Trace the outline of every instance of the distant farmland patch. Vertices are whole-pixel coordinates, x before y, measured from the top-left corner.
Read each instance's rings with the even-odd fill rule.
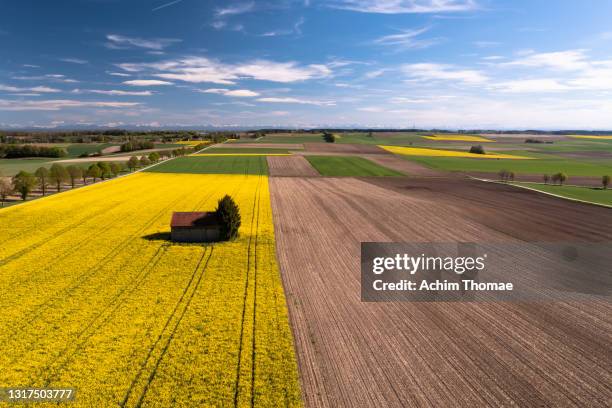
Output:
[[[581,139],[606,140],[612,140],[612,136],[608,135],[604,136],[600,136],[580,135],[573,135],[569,137]]]
[[[269,173],[265,156],[213,156],[209,157],[201,156],[187,156],[165,162],[148,170],[148,172],[165,173],[180,173],[203,174],[241,174],[260,175]]]
[[[566,173],[570,178],[570,184],[572,176],[589,176],[600,177],[605,174],[612,174],[612,163],[608,160],[600,160],[582,161],[567,159],[544,159],[522,160],[477,160],[468,158],[456,157],[420,157],[414,156],[409,159],[435,169],[451,171],[474,172],[485,172],[496,173],[503,169],[512,171],[518,174],[534,174],[538,175],[549,174],[553,174],[561,171]],[[407,155],[404,159],[408,159]]]
[[[201,152],[200,154],[206,155],[209,154],[246,154],[250,153],[259,154],[289,154],[289,149],[269,148],[260,148],[252,147],[254,148],[232,147],[215,147]]]
[[[423,136],[423,138],[431,140],[440,141],[451,141],[472,142],[478,142],[483,143],[494,142],[496,141],[485,138],[481,136],[471,135],[450,135],[436,134],[438,135],[427,136]]]
[[[306,158],[315,169],[323,176],[353,176],[357,177],[376,176],[402,176],[403,174],[397,171],[386,168],[361,157],[351,156],[306,156]]]
[[[467,151],[449,150],[424,148],[412,147],[390,146],[379,146],[382,148],[392,153],[408,156],[419,156],[442,157],[459,157],[464,158],[487,159],[531,159],[530,157],[517,155],[512,155],[497,153],[478,154]]]
[[[69,157],[77,157],[83,154],[92,154],[100,152],[106,148],[114,145],[111,143],[78,143],[72,144],[66,147],[67,152]]]
[[[260,140],[263,143],[287,143],[291,144],[302,143],[315,143],[323,141],[322,134],[280,134],[276,135],[267,135]]]
[[[42,167],[49,167],[53,164],[53,160],[46,158],[27,158],[23,159],[0,159],[0,172],[4,177],[12,176],[16,174],[22,170],[33,173],[37,168]]]

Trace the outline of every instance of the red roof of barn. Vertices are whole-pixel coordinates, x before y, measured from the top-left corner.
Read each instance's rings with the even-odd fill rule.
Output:
[[[191,228],[212,226],[216,226],[219,224],[217,216],[215,212],[174,212],[172,218],[171,223],[171,227],[176,227]]]

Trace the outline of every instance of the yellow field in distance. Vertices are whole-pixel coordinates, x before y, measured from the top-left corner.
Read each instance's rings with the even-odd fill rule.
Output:
[[[491,140],[484,137],[471,135],[453,135],[439,134],[441,135],[423,136],[422,137],[429,140],[446,141],[457,141],[474,142],[478,142],[485,143],[496,142],[493,140]]]
[[[197,146],[197,145],[210,143],[211,142],[207,140],[205,141],[199,141],[196,140],[192,141],[179,141],[174,143],[188,146]]]
[[[569,136],[573,138],[584,139],[603,140],[612,140],[612,136],[601,136],[583,135],[571,135]]]
[[[0,386],[76,387],[75,407],[141,406],[180,407],[232,406],[301,406],[298,374],[283,288],[275,255],[275,241],[267,176],[140,173],[0,210],[0,328]],[[172,211],[213,211],[219,198],[226,194],[233,196],[241,209],[242,222],[239,239],[229,243],[178,245],[167,241]]]
[[[532,158],[523,156],[503,154],[497,153],[477,154],[466,152],[447,150],[411,147],[391,146],[381,146],[380,147],[392,153],[409,156],[419,156],[442,157],[457,157],[483,159],[532,159]]]

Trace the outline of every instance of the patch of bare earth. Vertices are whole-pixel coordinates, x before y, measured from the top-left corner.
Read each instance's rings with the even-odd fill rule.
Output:
[[[99,162],[127,162],[131,156],[99,156],[95,157],[79,158],[59,160],[55,161],[57,163],[76,163]],[[142,154],[132,154],[139,158],[145,155]]]
[[[604,301],[537,303],[361,303],[360,298],[360,242],[371,241],[480,241],[495,242],[531,240],[612,240],[612,211],[550,198],[520,189],[466,180],[420,179],[413,178],[365,180],[329,178],[270,178],[278,257],[281,267],[296,345],[305,403],[308,407],[506,406],[604,406],[612,399],[612,316],[610,304]]]
[[[290,177],[303,176],[308,177],[319,176],[319,174],[303,156],[268,156],[267,159],[270,176],[286,176]]]
[[[106,148],[105,148],[100,152],[103,154],[109,154],[116,153],[121,151],[121,147],[119,146],[110,146]]]

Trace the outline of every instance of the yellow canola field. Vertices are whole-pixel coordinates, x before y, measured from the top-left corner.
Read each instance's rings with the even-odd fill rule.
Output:
[[[531,159],[530,157],[497,153],[477,154],[466,152],[447,150],[397,146],[378,146],[392,153],[403,155],[412,156],[448,157],[458,157],[484,159]]]
[[[490,139],[479,136],[469,135],[448,135],[442,134],[440,135],[426,136],[422,136],[423,138],[431,140],[442,141],[455,141],[476,142],[487,143],[496,141]]]
[[[138,406],[146,407],[257,406],[301,406],[297,367],[283,289],[275,256],[275,243],[267,176],[141,173],[0,210],[0,350],[0,387],[76,387],[75,407]],[[210,245],[179,245],[168,242],[169,222],[173,211],[214,210],[217,200],[227,193],[233,196],[241,209],[242,223],[238,240]]]
[[[219,156],[290,156],[293,154],[289,153],[209,153],[205,154],[204,153],[200,154],[191,154],[190,156],[202,157]]]
[[[197,145],[210,143],[211,142],[207,140],[203,140],[197,141],[199,140],[195,140],[191,141],[179,141],[175,143],[178,144],[189,146],[197,146]]]
[[[569,137],[583,139],[604,140],[612,140],[612,136],[599,136],[581,135],[572,135]]]

